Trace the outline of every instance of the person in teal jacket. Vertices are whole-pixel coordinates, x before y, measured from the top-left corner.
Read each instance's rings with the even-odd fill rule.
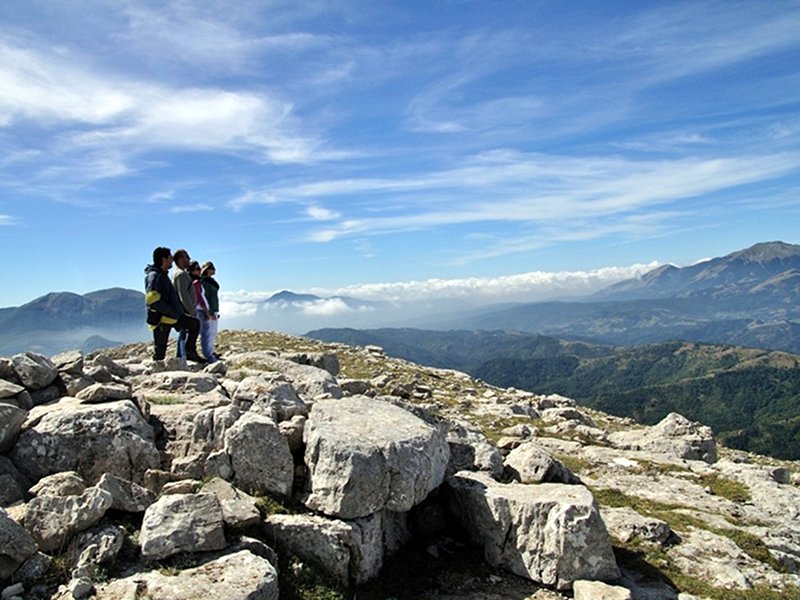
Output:
[[[207,336],[206,341],[215,359],[221,358],[215,351],[215,341],[218,331],[219,307],[219,284],[214,277],[216,270],[214,264],[210,261],[203,264],[201,271],[201,280],[209,311],[214,317],[206,322],[207,330],[205,334]],[[204,333],[201,329],[201,339]],[[201,343],[202,348],[207,347]]]

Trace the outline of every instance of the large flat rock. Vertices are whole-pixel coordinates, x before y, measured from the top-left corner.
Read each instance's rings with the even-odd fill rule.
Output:
[[[31,412],[21,431],[11,454],[12,460],[22,473],[36,481],[47,475],[63,471],[76,471],[90,484],[95,484],[106,472],[130,481],[141,481],[146,470],[159,467],[160,457],[154,442],[154,431],[133,402],[125,400],[96,405],[83,403],[78,399],[66,397],[54,405],[38,407]]]
[[[367,516],[385,509],[403,513],[421,501],[442,482],[449,459],[449,448],[443,433],[405,410],[389,403],[364,396],[355,396],[339,400],[325,400],[315,403],[306,423],[304,438],[306,443],[305,460],[308,470],[309,493],[305,502],[308,507],[329,515],[349,519]]]
[[[200,597],[204,600],[279,600],[278,573],[269,561],[246,550],[242,550],[205,563],[200,566],[183,570],[176,574],[166,574],[156,570],[133,575],[97,587],[97,598],[120,599],[151,598],[161,600],[196,600]]]
[[[475,541],[483,545],[487,562],[495,566],[500,566],[534,581],[561,589],[569,589],[576,580],[611,580],[620,576],[612,550],[610,539],[590,492],[585,486],[548,483],[534,485],[498,483],[483,472],[461,472],[447,479],[452,496],[452,508]]]

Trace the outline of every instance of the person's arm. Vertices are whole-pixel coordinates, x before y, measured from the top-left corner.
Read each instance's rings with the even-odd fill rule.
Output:
[[[210,318],[210,313],[202,285],[202,283],[199,279],[197,280],[193,280],[192,284],[194,288],[196,299],[197,297],[197,306],[199,306],[201,310],[203,310],[207,318]]]
[[[174,277],[174,284],[183,308],[185,312],[193,316],[195,312],[195,303],[191,294],[191,276],[185,271],[181,271]]]
[[[179,314],[175,312],[175,308],[170,302],[170,294],[172,285],[169,280],[166,276],[149,278],[147,282],[146,298],[146,302],[149,308],[163,315],[173,318],[177,318]]]

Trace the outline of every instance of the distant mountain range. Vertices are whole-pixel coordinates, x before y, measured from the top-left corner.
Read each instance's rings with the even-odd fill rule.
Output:
[[[376,308],[382,304],[378,302],[372,302],[345,296],[339,296],[323,297],[311,294],[299,294],[288,290],[284,290],[274,294],[264,301],[265,304],[275,306],[286,309],[295,309],[302,310],[314,305],[319,305],[325,303],[338,302],[352,310],[360,310]]]
[[[661,266],[639,278],[617,283],[582,301],[530,303],[476,311],[469,315],[438,322],[434,328],[520,331],[608,344],[642,344],[674,339],[759,347],[800,353],[800,246],[771,241],[688,267]]]
[[[542,393],[560,393],[605,411],[653,424],[673,410],[712,426],[732,446],[791,459],[800,459],[800,356],[770,349],[800,353],[800,246],[773,241],[687,267],[662,266],[640,277],[613,285],[582,301],[529,303],[478,310],[435,323],[437,331],[412,329],[327,329],[312,331],[306,335],[328,342],[381,346],[391,355],[433,366],[457,368],[499,386],[511,386]]]
[[[68,292],[50,293],[21,306],[0,309],[0,354],[6,355],[30,350],[50,354],[73,348],[97,349],[101,344],[113,345],[142,338],[147,331],[144,321],[144,296],[141,292],[120,288],[112,288],[81,295]]]
[[[21,306],[0,309],[0,355],[8,355],[29,350],[51,355],[64,350],[76,348],[89,351],[147,338],[150,334],[144,322],[145,309],[144,294],[136,290],[113,288],[81,295],[68,292],[49,293]],[[309,294],[298,294],[284,289],[260,303],[278,312],[282,323],[288,323],[293,315],[335,315],[341,312],[375,311],[380,304],[342,296],[327,298]]]

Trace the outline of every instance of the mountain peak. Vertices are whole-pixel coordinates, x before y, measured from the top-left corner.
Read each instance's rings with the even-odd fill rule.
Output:
[[[282,290],[282,291],[275,293],[266,300],[267,303],[288,302],[311,302],[320,300],[320,297],[310,294],[300,294],[287,290]]]
[[[758,243],[748,248],[733,253],[724,258],[737,259],[747,262],[765,263],[775,260],[781,260],[800,257],[800,245],[790,244],[778,241]]]
[[[658,267],[639,278],[622,281],[596,293],[595,297],[614,300],[629,300],[701,296],[716,297],[747,293],[764,281],[771,280],[780,281],[782,272],[800,269],[800,246],[777,241],[756,244],[750,247],[727,255],[680,268],[669,265]]]

